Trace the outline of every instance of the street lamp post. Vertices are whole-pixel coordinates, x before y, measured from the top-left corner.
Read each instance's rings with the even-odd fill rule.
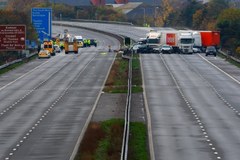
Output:
[[[155,7],[154,10],[154,25],[156,28],[157,22],[156,24],[157,18],[157,11],[159,8],[160,7]]]
[[[62,14],[60,12],[59,18],[61,22],[62,20]]]
[[[143,19],[143,23],[145,26],[146,20],[145,21],[146,18],[146,9],[144,8],[140,8],[143,9],[144,16]]]

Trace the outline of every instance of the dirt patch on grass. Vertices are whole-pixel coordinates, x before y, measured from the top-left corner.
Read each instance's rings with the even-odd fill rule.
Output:
[[[121,58],[121,54],[118,53],[115,60],[113,64],[107,80],[105,85],[104,92],[113,93],[125,93],[127,92],[128,78],[128,60],[126,59]]]
[[[108,121],[100,122],[91,122],[82,141],[79,149],[78,154],[75,159],[76,160],[119,160],[121,155],[122,138],[124,121],[122,120],[113,119]]]
[[[104,138],[106,136],[104,132],[101,127],[100,123],[95,122],[91,122],[89,125],[84,137],[82,141],[80,146],[78,155],[76,156],[75,160],[94,160],[94,155],[96,150],[98,146],[98,143],[95,142],[97,142]]]

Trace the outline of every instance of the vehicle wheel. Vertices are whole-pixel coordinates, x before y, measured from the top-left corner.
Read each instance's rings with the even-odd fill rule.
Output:
[[[68,54],[68,52],[65,52],[65,54]]]
[[[205,54],[205,56],[208,56],[208,54]]]

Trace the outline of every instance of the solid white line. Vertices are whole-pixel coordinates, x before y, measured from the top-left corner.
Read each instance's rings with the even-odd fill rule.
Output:
[[[0,91],[14,83],[20,79],[31,73],[37,69],[41,66],[49,62],[49,60],[47,60],[47,61],[34,68],[28,72],[19,77],[13,81],[0,88]]]
[[[202,56],[203,55],[197,54],[208,63],[220,71],[226,75],[234,81],[240,85],[240,81],[235,78],[221,69],[208,60]]]
[[[97,105],[100,99],[102,93],[102,89],[103,90],[106,83],[108,77],[110,73],[112,67],[116,58],[117,54],[115,54],[115,57],[114,57],[110,67],[109,66],[108,72],[102,85],[101,89],[100,89],[96,100],[91,111],[90,112],[86,121],[79,136],[74,148],[70,157],[69,160],[74,160],[78,152],[78,150],[80,146],[80,144],[86,132],[87,128],[88,127],[90,123],[94,113],[97,107]],[[87,67],[89,63],[90,64],[91,61],[92,63],[92,59],[87,65],[86,67]]]
[[[143,69],[142,58],[141,53],[140,56],[140,64],[141,66],[142,80],[143,93],[144,99],[144,103],[146,111],[147,125],[149,146],[150,158],[151,160],[155,160],[155,154],[153,142],[152,124],[151,119],[151,115],[149,109],[147,98],[145,86],[145,82]]]

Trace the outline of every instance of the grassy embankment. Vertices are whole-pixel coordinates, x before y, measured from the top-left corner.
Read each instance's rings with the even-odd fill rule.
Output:
[[[37,55],[36,55],[34,56],[33,56],[29,58],[24,60],[10,65],[2,69],[0,69],[0,75],[1,75],[10,71],[21,66],[30,61],[34,59],[36,59]]]
[[[102,122],[91,122],[87,130],[79,149],[79,152],[75,160],[119,160],[121,155],[122,140],[124,123],[124,119],[112,119]],[[129,159],[134,160],[148,160],[147,142],[147,138],[146,127],[144,123],[138,122],[130,122],[130,130],[129,153]],[[118,54],[113,65],[109,76],[105,86],[104,91],[110,93],[127,93],[127,88],[128,66],[128,60],[122,59],[120,54]],[[142,84],[139,57],[138,55],[135,55],[133,59],[133,93],[142,92]]]

